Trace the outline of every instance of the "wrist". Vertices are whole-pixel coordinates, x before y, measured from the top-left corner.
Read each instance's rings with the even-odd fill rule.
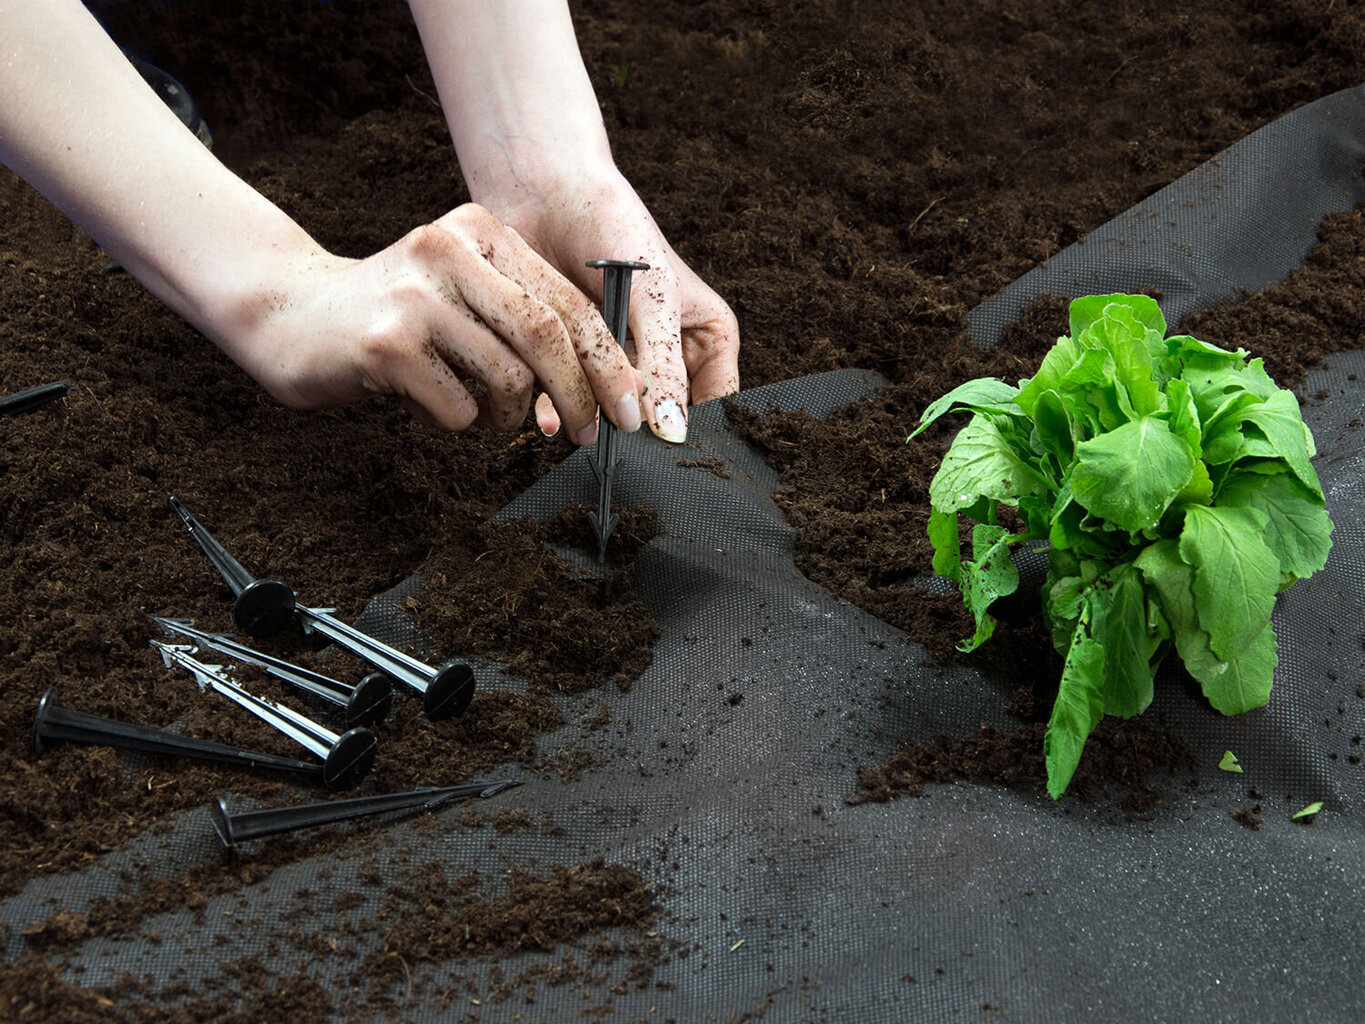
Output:
[[[465,156],[461,146],[460,164],[473,201],[489,209],[496,217],[514,226],[565,202],[566,198],[615,179],[619,174],[603,137],[601,146],[561,139],[542,142],[520,139],[482,155],[477,161]]]

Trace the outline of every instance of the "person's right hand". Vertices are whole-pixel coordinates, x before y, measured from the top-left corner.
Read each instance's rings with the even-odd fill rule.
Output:
[[[286,266],[272,289],[217,324],[218,344],[277,399],[292,407],[313,408],[343,404],[376,392],[396,394],[415,417],[431,426],[459,430],[476,423],[498,429],[514,428],[526,418],[534,388],[549,395],[571,439],[584,446],[596,440],[598,406],[618,426],[631,432],[641,426],[641,381],[592,302],[522,239],[481,207],[468,203],[365,260],[348,260],[311,248]]]

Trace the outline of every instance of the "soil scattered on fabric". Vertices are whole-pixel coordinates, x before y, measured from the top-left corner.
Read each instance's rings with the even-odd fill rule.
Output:
[[[460,651],[499,663],[513,676],[530,681],[533,688],[572,694],[610,682],[625,691],[648,666],[658,626],[633,589],[635,552],[653,536],[657,516],[652,510],[616,509],[621,518],[607,545],[607,558],[600,572],[572,569],[555,547],[579,551],[595,562],[597,541],[584,506],[571,506],[545,522],[524,520],[481,529],[483,547],[471,558],[469,549],[443,549],[433,554],[421,567],[422,595],[408,599],[408,607],[419,629],[441,649]]]
[[[944,444],[942,432],[903,443],[923,406],[969,376],[1025,377],[1065,322],[1063,297],[1038,304],[990,353],[971,348],[962,329],[965,312],[1029,269],[1263,124],[1318,97],[1365,81],[1365,10],[1324,0],[1238,1],[1196,15],[1172,6],[1083,7],[1061,2],[983,4],[742,0],[641,4],[609,0],[572,11],[617,159],[682,257],[733,306],[742,328],[741,381],[748,387],[845,366],[878,370],[890,380],[884,391],[821,422],[796,413],[734,419],[782,474],[779,502],[800,534],[799,565],[811,579],[910,634],[946,661],[967,629],[955,597],[927,598],[911,581],[928,573],[927,484]],[[37,757],[30,736],[37,698],[54,684],[64,706],[296,757],[287,740],[167,670],[150,646],[152,614],[190,617],[204,629],[231,631],[230,594],[175,518],[165,497],[173,491],[252,572],[284,579],[306,600],[352,621],[372,597],[421,572],[425,585],[413,614],[444,655],[496,659],[528,677],[527,689],[480,692],[463,719],[433,724],[398,694],[369,785],[381,790],[458,782],[512,764],[571,780],[585,765],[582,751],[541,749],[540,737],[566,725],[560,699],[600,685],[603,700],[647,665],[651,626],[632,602],[624,548],[605,574],[575,576],[556,549],[592,550],[580,518],[534,540],[486,528],[495,513],[574,450],[527,423],[510,434],[440,435],[417,426],[386,397],[328,413],[285,410],[126,275],[101,273],[106,256],[34,191],[4,171],[0,189],[0,393],[68,377],[77,389],[53,406],[2,422],[0,451],[0,894],[46,874],[73,872],[226,792],[253,805],[297,802],[311,795],[272,776],[62,744]],[[184,81],[214,133],[216,153],[336,253],[364,257],[467,199],[415,30],[404,5],[236,0],[211,4],[97,4],[119,41]],[[304,976],[277,976],[257,957],[226,965],[217,991],[167,991],[168,1011],[135,985],[100,992],[70,984],[52,958],[89,936],[135,933],[145,914],[191,907],[254,883],[308,853],[364,850],[373,833],[361,826],[265,840],[234,861],[186,864],[177,879],[132,876],[118,898],[78,913],[59,906],[24,942],[45,954],[0,967],[0,1008],[22,1020],[330,1020],[332,997]],[[1361,346],[1362,227],[1360,211],[1329,219],[1310,265],[1287,285],[1180,325],[1207,340],[1250,348],[1284,385],[1332,350]],[[1130,722],[1094,763],[1097,788],[1132,770],[1138,795],[1184,755]],[[924,749],[863,770],[858,790],[877,800],[931,782],[957,754]],[[564,866],[559,893],[587,930],[622,925],[646,964],[656,937],[592,909],[605,869]],[[950,767],[957,775],[1036,787],[1036,709],[1015,736],[993,736],[1018,759]],[[266,648],[351,681],[364,667],[291,631]],[[1017,679],[1056,679],[1047,644]],[[992,642],[1010,650],[1036,626],[1023,617]],[[637,920],[645,926],[642,892],[617,876]],[[546,605],[546,584],[573,592],[572,608]],[[577,633],[590,618],[612,633],[586,644]],[[423,909],[400,899],[392,913],[414,926]],[[514,920],[524,911],[495,900],[479,905]],[[560,875],[527,874],[552,889]]]

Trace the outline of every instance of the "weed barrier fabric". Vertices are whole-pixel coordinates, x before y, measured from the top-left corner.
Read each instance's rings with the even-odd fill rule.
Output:
[[[1169,324],[1175,325],[1192,310],[1214,306],[1281,281],[1300,262],[1315,242],[1319,223],[1326,214],[1349,210],[1365,198],[1365,85],[1338,92],[1289,113],[1253,133],[1026,274],[969,313],[973,339],[987,346],[1040,294],[1071,296],[1154,289]]]
[[[1339,354],[1306,382],[1304,415],[1319,443],[1317,466],[1336,527],[1328,567],[1280,596],[1274,618],[1281,651],[1270,706],[1233,719],[1216,715],[1183,677],[1167,671],[1145,719],[1190,744],[1203,766],[1194,785],[1165,784],[1165,801],[1137,820],[1106,801],[1052,803],[1043,792],[962,783],[929,786],[924,797],[850,806],[858,766],[877,764],[901,742],[1012,724],[1004,700],[1019,681],[935,661],[910,638],[811,584],[793,565],[794,536],[772,498],[777,475],[732,432],[719,402],[693,409],[688,444],[669,448],[643,433],[622,436],[614,505],[657,509],[658,533],[637,556],[637,590],[661,629],[651,665],[630,689],[561,700],[568,724],[540,747],[585,749],[595,766],[571,781],[513,770],[526,783],[497,801],[557,826],[498,835],[458,828],[449,809],[423,822],[391,821],[366,856],[303,858],[236,892],[145,922],[139,936],[84,941],[69,958],[81,986],[113,985],[130,972],[175,1000],[239,957],[261,956],[280,976],[301,971],[333,995],[341,1019],[565,1021],[600,1007],[608,1020],[827,1021],[1358,1020],[1365,1016],[1357,953],[1365,944],[1364,768],[1349,762],[1362,729],[1365,461],[1360,426],[1365,353]],[[1365,91],[1353,89],[1276,122],[1052,260],[973,314],[984,342],[1039,293],[1160,288],[1169,319],[1286,275],[1310,245],[1317,217],[1360,201]],[[568,864],[599,857],[637,867],[657,887],[666,955],[642,988],[611,963],[595,983],[546,984],[490,1003],[496,970],[508,977],[561,962],[566,950],[431,964],[416,953],[404,962],[417,984],[389,987],[390,1007],[367,1002],[358,959],[381,948],[380,928],[346,938],[359,957],[319,955],[278,939],[287,928],[336,928],[375,916],[385,895],[361,876],[401,877],[414,866],[438,859],[452,878],[476,866],[490,888],[509,866]],[[76,875],[37,878],[2,907],[11,962],[24,952],[23,928],[61,907],[78,913],[119,891],[120,873],[134,863],[174,874],[218,853],[207,810],[186,815]],[[875,391],[881,382],[869,373],[843,370],[744,392],[737,400],[755,410],[804,408],[817,417]],[[498,518],[543,517],[597,498],[587,452],[578,452],[504,510]],[[375,600],[359,623],[393,641],[416,639],[401,604],[422,585],[414,578]],[[1256,787],[1264,824],[1253,832],[1230,816]],[[1196,234],[1146,233],[1157,207]],[[481,688],[519,685],[494,665],[478,665]],[[578,722],[605,701],[613,724],[593,731]],[[1292,823],[1291,813],[1318,799],[1325,809],[1311,825]],[[1223,750],[1234,750],[1246,774],[1217,771]],[[682,462],[724,461],[728,478]]]

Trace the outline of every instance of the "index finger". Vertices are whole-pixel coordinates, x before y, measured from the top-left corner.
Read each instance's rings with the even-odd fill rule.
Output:
[[[484,256],[498,271],[555,312],[564,325],[576,356],[597,403],[611,420],[623,429],[634,430],[640,425],[640,397],[635,373],[626,355],[608,329],[602,314],[582,292],[537,253],[514,229],[502,224],[485,211],[486,220],[478,225],[480,246]],[[558,406],[558,397],[548,382],[543,382]]]

